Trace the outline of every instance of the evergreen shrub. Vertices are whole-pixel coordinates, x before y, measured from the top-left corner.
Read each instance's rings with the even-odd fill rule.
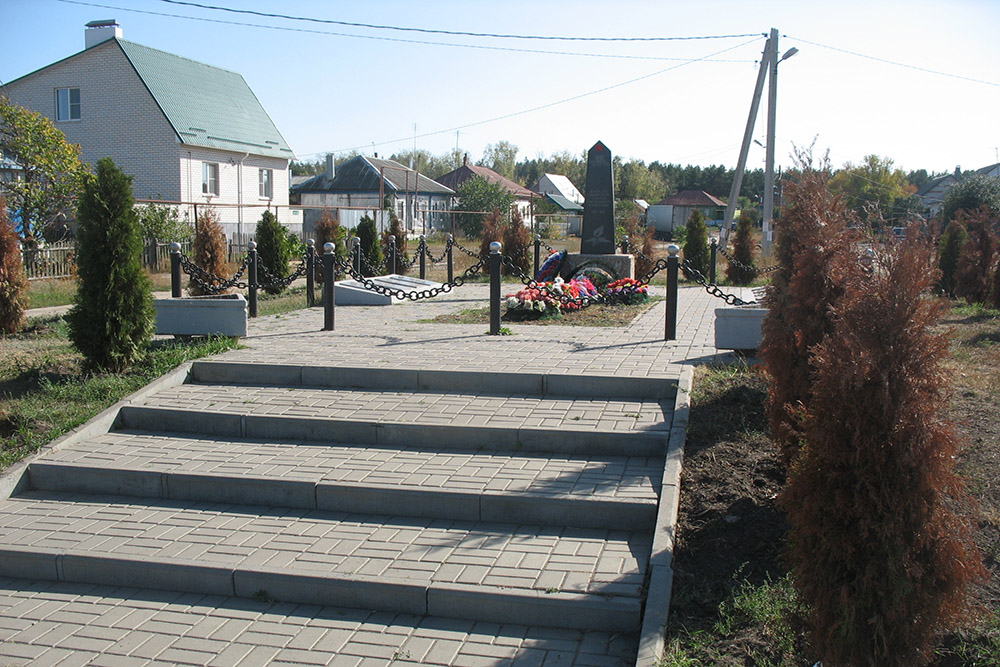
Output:
[[[374,219],[366,215],[361,220],[356,230],[360,245],[360,251],[362,258],[361,267],[363,275],[367,277],[382,275],[384,258],[379,237]]]
[[[520,212],[514,207],[511,216],[511,222],[505,225],[502,234],[502,253],[525,275],[530,275],[532,271],[533,257],[533,237],[530,231],[524,224]],[[514,271],[504,263],[501,268],[502,275],[516,275]]]
[[[683,257],[684,263],[701,273],[707,279],[709,275],[710,253],[708,242],[708,230],[704,221],[704,217],[700,210],[695,209],[689,218],[686,228],[686,238],[683,248]]]
[[[389,247],[389,236],[394,237],[394,242],[396,254],[396,267],[387,267],[390,273],[394,272],[405,276],[408,269],[406,265],[409,261],[407,250],[407,234],[394,210],[390,210],[390,225],[388,231],[383,234],[382,244],[388,251]]]
[[[88,367],[120,372],[141,357],[152,336],[155,316],[152,300],[152,284],[141,263],[142,240],[132,193],[131,177],[122,172],[109,157],[97,162],[96,176],[87,176],[78,204],[77,255],[77,289],[75,304],[67,316],[70,341],[84,356]]]
[[[325,244],[331,241],[334,245],[334,254],[338,261],[342,261],[347,256],[346,246],[347,232],[341,227],[338,219],[330,209],[324,209],[319,219],[314,225],[314,239],[317,258],[321,257],[324,253]],[[317,265],[322,266],[318,260]],[[321,271],[317,267],[317,272]]]
[[[259,266],[265,270],[259,271],[258,281],[262,283],[266,281],[268,275],[274,279],[284,279],[290,274],[289,265],[291,255],[285,227],[281,224],[270,210],[266,210],[257,224],[255,234]],[[264,288],[265,292],[274,295],[279,294],[286,288],[272,285]]]
[[[955,218],[968,229],[968,237],[962,245],[955,272],[955,295],[966,300],[970,304],[989,304],[992,284],[992,277],[997,254],[997,245],[993,230],[998,218],[984,207],[970,214],[960,209]]]
[[[939,239],[938,267],[940,274],[936,287],[938,292],[950,298],[955,298],[956,274],[958,266],[959,257],[968,235],[964,227],[960,222],[951,221]]]
[[[752,235],[753,227],[753,219],[748,211],[743,211],[740,216],[733,241],[732,256],[735,261],[729,262],[726,271],[727,280],[734,285],[746,286],[753,282],[757,275],[757,271],[753,269],[754,263],[754,248]]]

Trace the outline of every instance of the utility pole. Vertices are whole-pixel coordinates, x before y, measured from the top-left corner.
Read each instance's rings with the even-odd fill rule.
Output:
[[[722,230],[720,230],[720,248],[725,249],[731,227],[733,221],[744,174],[750,145],[762,94],[764,81],[770,65],[769,57],[776,52],[776,46],[772,49],[772,40],[777,31],[772,29],[772,35],[766,42],[759,70],[737,166],[734,173],[734,178],[728,201]]]
[[[763,223],[762,254],[766,257],[770,256],[772,242],[774,190],[774,154],[776,113],[777,85],[776,81],[778,60],[778,31],[772,27],[768,44],[770,49],[768,58],[770,73],[769,81],[765,176],[763,210]]]

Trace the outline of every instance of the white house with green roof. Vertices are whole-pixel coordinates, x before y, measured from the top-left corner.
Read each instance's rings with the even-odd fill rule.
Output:
[[[85,50],[5,84],[4,90],[10,101],[48,116],[70,141],[81,146],[83,160],[92,164],[107,155],[132,177],[135,198],[182,202],[184,212],[193,215],[195,205],[211,205],[217,210],[228,237],[252,232],[266,206],[277,207],[280,221],[294,228],[302,226],[299,212],[288,209],[288,166],[293,153],[242,75],[122,39],[122,29],[113,20],[90,22],[85,31]]]

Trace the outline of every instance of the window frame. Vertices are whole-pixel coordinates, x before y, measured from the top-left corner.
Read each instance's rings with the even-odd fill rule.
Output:
[[[220,170],[219,169],[219,163],[213,162],[202,161],[202,194],[206,196],[219,196],[220,192],[219,179]]]
[[[57,122],[67,122],[80,121],[82,117],[82,99],[79,87],[64,87],[55,89],[56,102],[55,117]],[[63,98],[65,95],[65,110],[62,97]],[[76,101],[72,101],[75,93]],[[63,116],[64,109],[67,116]]]
[[[263,199],[272,200],[273,198],[273,187],[274,183],[273,170],[271,169],[260,168],[259,171],[258,181],[259,191],[259,198]]]

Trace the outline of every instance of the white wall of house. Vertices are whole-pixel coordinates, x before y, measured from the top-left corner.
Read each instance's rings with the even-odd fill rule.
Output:
[[[138,199],[154,198],[175,199],[180,195],[180,171],[173,157],[177,136],[118,45],[109,41],[28,77],[4,86],[10,101],[47,116],[66,136],[69,142],[81,145],[83,161],[93,164],[107,155],[123,170],[133,176],[133,194]],[[56,89],[77,87],[80,91],[80,120],[56,120]]]
[[[45,115],[66,135],[68,142],[82,146],[81,159],[91,164],[108,155],[126,173],[133,176],[133,193],[136,198],[215,204],[226,234],[231,237],[237,231],[251,234],[267,203],[278,206],[278,219],[295,231],[301,231],[301,213],[288,210],[288,160],[183,144],[117,44],[109,41],[6,86],[5,91],[12,102]],[[80,119],[57,120],[57,89],[74,87],[80,91]],[[219,195],[205,195],[202,190],[202,162],[219,164]],[[271,200],[259,194],[259,169],[270,169],[273,177]],[[193,207],[186,207],[188,215],[193,217]]]

